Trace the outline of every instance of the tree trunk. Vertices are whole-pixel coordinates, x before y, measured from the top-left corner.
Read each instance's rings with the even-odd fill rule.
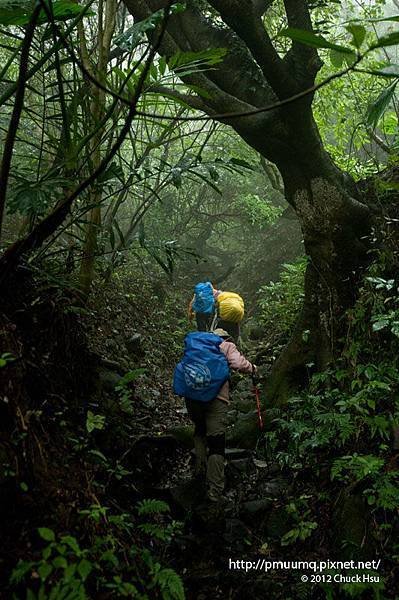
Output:
[[[249,122],[230,121],[232,126],[244,140],[261,153],[264,157],[277,165],[283,179],[286,199],[296,212],[302,231],[305,249],[309,260],[305,280],[305,295],[303,307],[291,339],[274,366],[268,388],[268,400],[275,403],[284,402],[293,389],[306,385],[312,372],[323,369],[339,354],[341,338],[345,329],[345,311],[354,304],[363,267],[367,264],[368,237],[372,221],[371,211],[361,200],[355,183],[349,176],[338,169],[324,148],[315,122],[304,105],[302,112],[294,105],[282,112],[286,128],[278,137],[278,131],[270,133],[270,122],[265,126],[264,137],[258,126],[253,128]]]
[[[278,167],[283,180],[285,197],[298,216],[309,261],[305,281],[305,297],[303,309],[290,342],[274,366],[267,397],[274,401],[283,400],[293,386],[306,384],[310,370],[324,368],[339,352],[339,343],[344,327],[345,312],[354,302],[362,267],[367,261],[367,237],[371,224],[371,215],[367,206],[362,203],[353,181],[336,167],[324,148],[311,110],[316,76],[322,64],[316,49],[294,41],[283,57],[280,49],[274,46],[271,14],[266,13],[274,1],[210,0],[199,4],[193,0],[187,0],[185,11],[171,17],[161,51],[168,59],[178,50],[199,52],[207,48],[226,48],[226,55],[220,64],[204,72],[193,72],[182,77],[186,84],[199,86],[208,92],[209,98],[180,94],[186,102],[229,125],[253,148]],[[310,6],[307,0],[283,0],[286,22],[289,27],[313,31]],[[165,0],[123,0],[135,19],[142,20],[165,4]]]
[[[88,296],[94,276],[97,251],[97,238],[101,223],[101,213],[102,191],[98,186],[89,193],[88,204],[93,206],[89,213],[82,258],[80,268],[80,287],[84,296]],[[108,0],[104,8],[104,1],[100,0],[98,10],[98,29],[96,42],[98,51],[98,57],[95,72],[96,76],[101,83],[105,84],[107,65],[112,37],[115,29],[116,17],[116,0]],[[93,172],[98,169],[102,158],[101,147],[105,126],[98,127],[106,112],[106,99],[104,91],[91,82],[90,85],[92,97],[91,106],[93,129],[98,128],[91,142],[91,159]],[[85,31],[81,22],[78,27],[79,38],[82,60],[88,72],[93,72],[86,43]]]
[[[303,233],[305,249],[309,259],[305,277],[305,294],[303,307],[291,339],[273,368],[268,395],[271,402],[283,402],[292,389],[305,386],[310,374],[316,370],[322,370],[339,355],[342,340],[345,330],[345,311],[354,304],[362,270],[367,263],[368,237],[371,225],[371,215],[368,209],[352,197],[340,178],[332,179],[322,176],[309,179],[306,187],[301,183],[292,194],[291,200],[296,209]]]

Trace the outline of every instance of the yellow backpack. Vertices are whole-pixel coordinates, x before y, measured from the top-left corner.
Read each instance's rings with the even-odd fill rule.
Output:
[[[244,302],[240,295],[236,293],[232,292],[222,292],[217,298],[218,313],[220,318],[225,321],[234,323],[238,323],[243,320],[244,314]]]

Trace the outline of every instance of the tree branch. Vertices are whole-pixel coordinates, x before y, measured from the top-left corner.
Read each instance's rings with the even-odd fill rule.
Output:
[[[150,85],[152,86],[145,91],[148,93],[157,93],[174,98],[183,102],[194,109],[202,111],[207,113],[212,114],[212,112],[202,99],[201,97],[183,93],[179,92],[179,91],[160,84],[156,85]]]
[[[72,193],[56,206],[53,212],[41,221],[26,237],[19,240],[6,250],[0,260],[0,282],[3,286],[9,275],[17,266],[23,255],[40,247],[43,243],[62,223],[68,214],[75,199],[92,184],[96,181],[99,175],[103,172],[122,145],[131,127],[132,122],[137,114],[137,105],[153,60],[159,48],[170,13],[170,7],[173,0],[169,0],[166,8],[162,25],[157,42],[153,46],[148,54],[146,62],[138,80],[133,98],[124,124],[117,138],[108,155],[102,159],[99,165],[82,183],[78,185]],[[38,4],[39,9],[37,17],[42,6]]]
[[[299,42],[293,41],[292,48],[287,54],[284,61],[291,66],[291,70],[299,84],[301,88],[305,85],[310,85],[314,83],[315,77],[322,64],[316,49]],[[284,0],[285,9],[289,26],[295,28],[313,32],[313,28],[308,6],[306,0]]]
[[[275,100],[275,96],[263,77],[260,69],[252,57],[243,41],[230,29],[226,27],[221,27],[209,19],[195,6],[194,2],[189,0],[186,10],[182,14],[173,15],[168,26],[168,30],[161,48],[161,52],[168,57],[179,51],[200,51],[205,49],[221,47],[228,49],[223,62],[215,68],[210,69],[203,73],[193,73],[183,78],[188,83],[192,83],[206,89],[212,99],[206,103],[219,112],[222,104],[226,107],[241,104],[256,106],[260,103]],[[139,21],[145,19],[164,4],[164,0],[123,0],[133,16]]]
[[[278,55],[264,26],[260,14],[255,14],[252,0],[209,0],[209,2],[220,14],[225,23],[229,25],[244,42],[261,69],[265,78],[279,99],[285,98],[295,91],[292,78],[288,69],[282,58]]]
[[[14,145],[23,108],[29,61],[29,55],[34,33],[40,12],[40,5],[36,5],[31,18],[25,32],[25,37],[22,46],[18,79],[16,83],[16,93],[14,105],[4,146],[0,174],[0,238],[3,219],[9,177],[12,158]]]

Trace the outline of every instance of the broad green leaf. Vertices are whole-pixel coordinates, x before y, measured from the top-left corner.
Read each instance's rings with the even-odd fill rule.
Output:
[[[10,583],[17,584],[22,581],[25,575],[35,566],[35,562],[30,562],[19,560],[16,566],[13,570],[10,579]]]
[[[191,51],[183,52],[180,51],[175,54],[169,59],[168,63],[169,69],[179,69],[185,66],[212,66],[220,63],[223,59],[227,52],[227,49],[222,47],[215,48],[212,48],[195,52]]]
[[[130,51],[134,49],[139,44],[145,40],[147,32],[154,30],[162,21],[164,17],[164,10],[160,9],[155,12],[145,19],[136,23],[115,38],[115,44],[123,50]],[[170,9],[171,14],[176,14],[185,10],[185,5],[181,3],[173,3]]]
[[[86,579],[92,570],[93,566],[87,559],[83,558],[79,563],[77,567],[77,570],[79,574],[83,581]]]
[[[243,159],[232,157],[229,160],[229,162],[237,166],[243,167],[249,170],[255,171],[256,167],[247,161]]]
[[[383,120],[380,126],[383,132],[387,135],[397,135],[399,130],[398,125],[398,117],[395,110],[385,112]]]
[[[89,410],[87,413],[86,426],[88,433],[90,433],[96,429],[100,430],[104,429],[106,417],[102,415],[96,414]]]
[[[399,15],[393,15],[395,16],[376,18],[371,18],[363,20],[361,21],[372,22],[372,23],[379,22],[399,22]]]
[[[352,55],[354,51],[350,48],[332,43],[325,39],[323,36],[314,34],[314,33],[304,30],[293,28],[287,28],[282,30],[278,35],[282,37],[287,37],[293,40],[315,48],[328,49],[333,49],[345,54]]]
[[[375,322],[372,327],[373,331],[377,331],[381,330],[385,328],[389,325],[389,321],[387,320],[382,320]]]
[[[374,49],[382,47],[387,47],[399,44],[399,31],[396,31],[380,38],[376,43],[371,46],[371,49]]]
[[[20,5],[12,8],[8,4],[9,8],[0,8],[0,25],[11,26],[23,26],[28,24],[32,14],[33,6],[32,2],[26,1],[28,2],[18,3]],[[52,8],[55,21],[63,21],[78,16],[82,11],[83,7],[70,0],[53,0],[52,4]],[[49,21],[46,12],[42,10],[39,16],[38,23],[43,24]],[[91,11],[86,13],[86,16],[95,14]]]
[[[116,179],[124,183],[124,172],[122,166],[116,162],[114,160],[103,173],[99,176],[97,180],[98,184],[102,185],[109,181]]]
[[[399,65],[395,64],[390,64],[381,68],[376,70],[372,69],[369,70],[357,69],[357,71],[366,73],[389,79],[395,78],[399,78]]]
[[[37,529],[40,536],[43,540],[48,541],[50,542],[55,540],[55,535],[54,531],[48,528],[42,527]]]
[[[364,41],[366,36],[366,30],[364,26],[356,24],[351,24],[345,29],[352,35],[352,39],[351,43],[359,50]]]
[[[343,64],[345,56],[342,52],[332,49],[330,51],[330,60],[332,65],[337,68],[341,68]]]
[[[64,569],[67,568],[68,564],[66,559],[62,556],[56,556],[52,562],[53,566],[56,568],[60,568]]]
[[[78,557],[81,553],[81,551],[78,543],[76,539],[72,536],[63,536],[61,539],[63,543],[68,545],[75,553]]]
[[[379,120],[385,111],[389,106],[394,96],[397,84],[399,80],[395,80],[395,81],[382,91],[378,97],[369,105],[366,116],[366,121],[368,125],[372,127],[376,127]]]
[[[128,372],[123,376],[119,382],[116,387],[116,389],[122,389],[130,383],[136,380],[147,371],[146,370],[145,368],[139,368]]]
[[[50,575],[53,570],[53,566],[52,565],[47,563],[44,563],[40,565],[38,569],[38,573],[42,581],[45,581],[49,575]]]

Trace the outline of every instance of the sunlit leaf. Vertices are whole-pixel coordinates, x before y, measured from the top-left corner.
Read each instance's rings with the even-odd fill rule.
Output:
[[[387,47],[399,44],[399,31],[397,31],[384,36],[383,36],[374,44],[373,44],[371,48],[374,49],[382,47]]]
[[[395,81],[382,91],[378,97],[372,102],[369,105],[366,116],[366,121],[368,125],[372,127],[376,127],[379,120],[391,103],[394,97],[397,84],[399,80],[395,80]]]
[[[7,3],[6,7],[0,8],[0,24],[7,26],[13,25],[23,26],[28,24],[31,18],[34,4],[28,0],[23,2],[19,2]],[[52,5],[52,10],[55,21],[64,21],[77,16],[81,13],[84,7],[77,4],[71,0],[53,0]],[[43,8],[39,15],[38,24],[48,23],[49,19]],[[95,14],[91,11],[85,11],[86,16]]]
[[[328,49],[333,49],[345,54],[352,55],[354,51],[350,48],[332,43],[325,39],[323,36],[314,34],[314,33],[304,30],[293,28],[287,28],[280,31],[279,35],[282,37],[287,37],[294,41],[296,41],[315,48]]]
[[[363,43],[365,39],[366,35],[366,30],[364,26],[357,24],[352,23],[346,28],[348,32],[352,35],[352,39],[351,43],[357,48],[359,49]]]
[[[170,69],[178,69],[184,66],[191,65],[189,66],[197,65],[195,66],[204,65],[212,66],[221,62],[226,54],[227,50],[226,48],[219,47],[215,48],[211,48],[195,52],[191,51],[183,52],[180,51],[176,53],[169,59],[168,64]]]
[[[115,38],[115,44],[123,50],[130,51],[134,49],[139,44],[144,41],[145,41],[147,33],[154,30],[162,21],[164,17],[164,10],[160,9],[155,12],[145,19],[136,23]],[[185,10],[185,5],[181,3],[174,3],[170,9],[171,14],[176,14]]]

